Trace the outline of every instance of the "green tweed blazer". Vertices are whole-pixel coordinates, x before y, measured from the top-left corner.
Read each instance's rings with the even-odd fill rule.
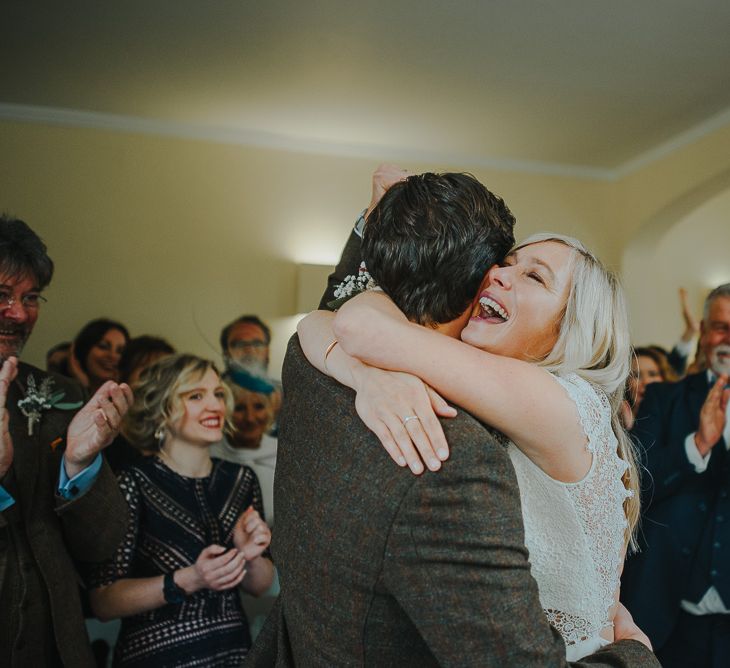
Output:
[[[125,529],[126,507],[112,472],[105,462],[97,479],[88,491],[76,499],[67,501],[56,493],[67,428],[75,412],[50,409],[44,412],[33,436],[28,435],[27,420],[17,407],[18,400],[23,398],[28,376],[31,372],[38,384],[49,374],[21,362],[16,381],[10,386],[7,405],[15,455],[12,470],[15,507],[0,513],[0,625],[0,664],[11,666],[41,665],[38,653],[41,648],[55,642],[58,653],[65,666],[76,668],[95,665],[89,646],[79,596],[79,582],[75,562],[93,562],[109,558],[121,539]],[[50,606],[50,614],[23,595],[24,581],[37,584],[47,593],[45,604]],[[80,389],[68,380],[54,375],[54,388],[66,391],[65,401],[82,400]],[[6,631],[13,628],[10,638]]]
[[[396,466],[356,414],[352,392],[310,367],[295,336],[290,342],[284,365],[284,394],[275,479],[275,527],[271,551],[280,574],[281,594],[246,662],[246,666],[319,666],[426,667],[430,666],[539,667],[567,665],[562,637],[549,625],[539,603],[537,584],[530,574],[516,478],[505,448],[492,432],[462,410],[457,418],[443,422],[452,453],[440,472],[417,476]],[[659,666],[652,653],[636,641],[627,641],[609,646],[577,665],[616,666]]]

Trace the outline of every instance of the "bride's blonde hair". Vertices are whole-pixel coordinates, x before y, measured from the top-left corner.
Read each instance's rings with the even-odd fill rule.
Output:
[[[622,482],[633,493],[625,500],[624,507],[628,525],[627,542],[635,548],[634,533],[640,514],[640,482],[634,446],[623,426],[620,416],[626,382],[631,368],[631,349],[627,313],[623,290],[616,275],[610,271],[577,239],[556,233],[539,233],[529,237],[517,245],[513,250],[538,243],[551,241],[563,244],[573,250],[572,283],[558,330],[558,338],[552,350],[536,363],[551,371],[561,373],[574,373],[603,390],[610,402],[612,426],[618,442],[618,454],[629,465]]]

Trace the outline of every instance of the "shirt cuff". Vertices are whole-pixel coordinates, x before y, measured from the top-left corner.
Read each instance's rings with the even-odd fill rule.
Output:
[[[14,499],[0,484],[0,511],[4,511],[15,503]]]
[[[61,463],[58,490],[60,495],[67,500],[71,500],[81,495],[92,485],[101,469],[102,463],[102,455],[99,453],[93,462],[86,468],[70,479],[69,479],[65,469],[65,456]]]
[[[704,457],[700,454],[695,443],[695,431],[694,433],[689,434],[685,440],[685,451],[689,461],[694,467],[696,473],[703,473],[707,468],[712,452],[713,451],[708,452]]]
[[[367,211],[367,208],[360,213],[355,223],[354,232],[361,238],[363,237],[363,233],[366,222],[365,215]]]

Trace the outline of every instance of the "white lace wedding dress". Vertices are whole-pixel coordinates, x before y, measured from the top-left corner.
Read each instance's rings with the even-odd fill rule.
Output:
[[[629,494],[621,479],[628,466],[617,454],[617,442],[611,426],[610,407],[605,394],[598,388],[574,374],[554,377],[565,389],[577,408],[579,418],[588,439],[587,448],[592,454],[592,466],[584,479],[576,483],[563,483],[551,478],[510,442],[508,448],[519,483],[526,538],[532,573],[538,584],[541,603],[550,623],[560,632],[566,644],[568,660],[574,661],[593,652],[609,642],[600,636],[600,632],[613,624],[609,616],[618,591],[620,570],[624,554],[624,538],[627,524],[622,505]]]

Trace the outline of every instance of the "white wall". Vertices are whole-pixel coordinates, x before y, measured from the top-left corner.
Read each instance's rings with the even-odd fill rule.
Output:
[[[670,347],[676,342],[684,327],[678,301],[677,292],[680,285],[688,290],[690,302],[697,317],[701,316],[703,301],[709,291],[721,283],[730,282],[730,188],[704,203],[679,220],[651,245],[642,245],[640,251],[628,252],[623,267],[624,285],[631,296],[633,339],[636,344],[658,344]]]
[[[46,350],[55,343],[72,338],[85,322],[101,315],[124,321],[133,335],[152,334],[167,337],[178,349],[216,358],[218,333],[222,326],[243,312],[257,313],[273,326],[272,373],[278,373],[287,339],[296,325],[297,263],[334,264],[356,216],[370,199],[370,176],[377,164],[369,160],[308,154],[96,130],[0,122],[0,207],[25,220],[45,239],[58,269],[36,329],[23,358],[41,365]],[[544,228],[575,234],[617,261],[621,249],[604,223],[599,202],[605,184],[570,178],[477,170],[475,175],[506,199],[518,219],[519,238]],[[411,171],[460,169],[464,166],[406,164]]]
[[[270,322],[274,331],[271,372],[278,374],[287,340],[296,324],[297,263],[334,264],[356,215],[368,202],[374,161],[98,130],[0,122],[0,208],[24,218],[46,241],[58,268],[39,322],[23,358],[40,365],[49,346],[72,337],[87,320],[105,315],[126,322],[133,335],[154,334],[168,338],[178,349],[216,358],[219,329],[244,311],[256,313]],[[611,268],[623,268],[636,343],[652,341],[670,345],[681,329],[675,295],[678,284],[686,285],[696,303],[710,283],[724,278],[707,267],[726,267],[730,179],[730,128],[723,128],[612,182],[482,169],[470,170],[508,203],[518,220],[517,238],[545,229],[581,237]],[[412,171],[463,170],[463,165],[403,164]]]

